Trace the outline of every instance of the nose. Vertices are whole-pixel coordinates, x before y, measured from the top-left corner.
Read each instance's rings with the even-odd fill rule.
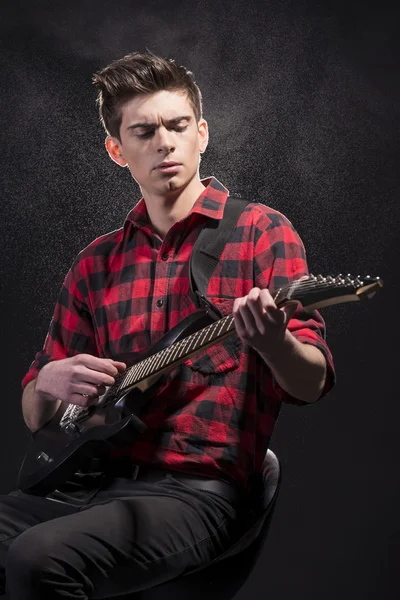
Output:
[[[157,151],[160,153],[164,153],[167,155],[175,150],[175,143],[173,139],[173,133],[164,127],[160,127],[158,130],[158,135],[157,144],[158,146]]]

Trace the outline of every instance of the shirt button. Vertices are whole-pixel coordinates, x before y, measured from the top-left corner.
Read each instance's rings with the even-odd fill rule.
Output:
[[[163,254],[162,255],[162,260],[164,261],[168,260],[168,255],[169,254],[165,253]]]
[[[159,299],[156,303],[158,307],[161,307],[163,304],[163,300]]]

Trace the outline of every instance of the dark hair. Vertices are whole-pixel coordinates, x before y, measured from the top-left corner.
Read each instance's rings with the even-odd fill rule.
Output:
[[[122,120],[122,108],[124,104],[139,95],[151,94],[162,90],[175,91],[181,90],[185,92],[193,108],[197,122],[202,118],[202,96],[199,88],[195,82],[193,73],[182,66],[178,66],[173,59],[165,59],[150,52],[142,53],[134,52],[112,62],[102,70],[94,74],[92,80],[97,89],[98,93],[96,102],[99,108],[100,120],[107,134],[120,139],[120,128]]]

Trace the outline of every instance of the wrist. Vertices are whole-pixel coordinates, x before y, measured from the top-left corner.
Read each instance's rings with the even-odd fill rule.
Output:
[[[284,334],[281,339],[275,342],[273,347],[267,351],[258,352],[263,359],[271,368],[277,364],[281,364],[288,356],[296,351],[296,338],[292,335],[288,329],[285,329]]]
[[[44,400],[51,401],[55,401],[56,397],[51,394],[48,390],[46,384],[46,369],[47,365],[46,365],[40,369],[37,376],[35,380],[34,391],[36,395],[40,398]]]

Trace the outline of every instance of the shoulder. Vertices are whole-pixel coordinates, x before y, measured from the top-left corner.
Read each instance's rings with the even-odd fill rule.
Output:
[[[71,269],[75,273],[79,272],[82,277],[89,273],[103,270],[105,265],[109,265],[124,251],[125,243],[124,227],[122,227],[102,235],[96,238],[80,251],[74,260]]]
[[[250,201],[244,208],[238,221],[237,225],[243,227],[251,227],[261,232],[269,231],[278,228],[291,229],[289,230],[296,231],[291,221],[281,212],[263,203],[254,201]]]
[[[77,257],[78,257],[82,260],[88,257],[96,255],[103,255],[107,256],[113,253],[123,240],[123,227],[117,229],[102,235],[96,238],[80,251]]]

